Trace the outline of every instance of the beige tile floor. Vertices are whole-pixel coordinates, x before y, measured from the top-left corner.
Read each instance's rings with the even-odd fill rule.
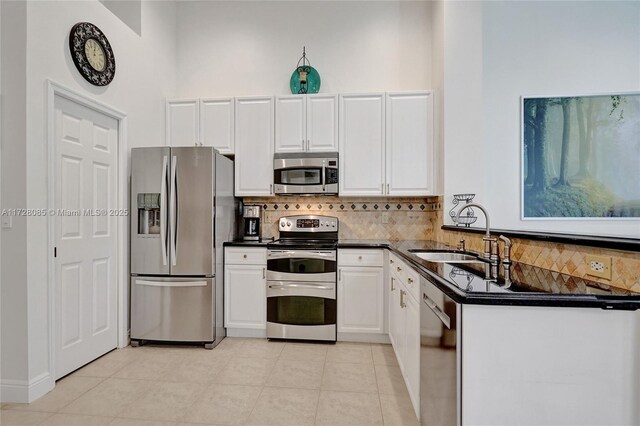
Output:
[[[388,345],[338,343],[334,345],[275,342],[259,339],[227,338],[211,352],[197,347],[147,346],[115,350],[59,381],[53,391],[31,404],[1,404],[0,409],[1,426],[18,425],[188,425],[192,424],[241,425],[416,425],[417,421],[392,348]]]

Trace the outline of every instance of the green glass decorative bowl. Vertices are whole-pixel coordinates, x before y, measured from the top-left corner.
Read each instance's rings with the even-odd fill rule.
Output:
[[[307,82],[306,86],[308,94],[318,93],[320,88],[321,83],[321,79],[319,74],[315,68],[309,66],[309,72],[307,76]],[[298,72],[296,68],[292,74],[290,80],[290,85],[291,93],[294,94],[305,93],[300,91],[301,87],[300,80]]]

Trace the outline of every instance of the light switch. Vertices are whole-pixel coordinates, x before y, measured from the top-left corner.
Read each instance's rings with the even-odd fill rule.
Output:
[[[1,223],[1,227],[4,229],[11,229],[12,227],[12,216],[2,216]]]

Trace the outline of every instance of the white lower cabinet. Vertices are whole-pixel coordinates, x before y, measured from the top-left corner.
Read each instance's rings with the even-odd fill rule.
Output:
[[[389,295],[389,337],[391,341],[411,399],[415,413],[419,418],[420,399],[420,306],[415,297],[414,284],[416,280],[415,272],[402,261],[391,253],[389,259],[389,283],[388,287]]]
[[[387,304],[385,286],[384,253],[383,249],[339,249],[338,254],[337,311],[337,324],[338,340],[388,343],[387,331],[386,308]]]
[[[247,248],[227,247],[225,251],[224,280],[224,325],[229,336],[261,337],[263,333],[266,337],[266,248]],[[243,331],[236,332],[235,329],[248,329]]]
[[[338,333],[384,333],[384,272],[382,267],[340,267],[338,285]]]

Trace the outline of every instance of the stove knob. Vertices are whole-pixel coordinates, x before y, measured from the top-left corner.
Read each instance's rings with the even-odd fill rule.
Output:
[[[280,222],[280,226],[283,227],[285,226],[285,220],[281,220]]]
[[[289,221],[287,221],[286,225],[288,226],[286,227],[291,227],[291,222]]]
[[[336,222],[332,223],[332,227],[336,228],[334,227],[336,227],[336,223],[334,223]]]

